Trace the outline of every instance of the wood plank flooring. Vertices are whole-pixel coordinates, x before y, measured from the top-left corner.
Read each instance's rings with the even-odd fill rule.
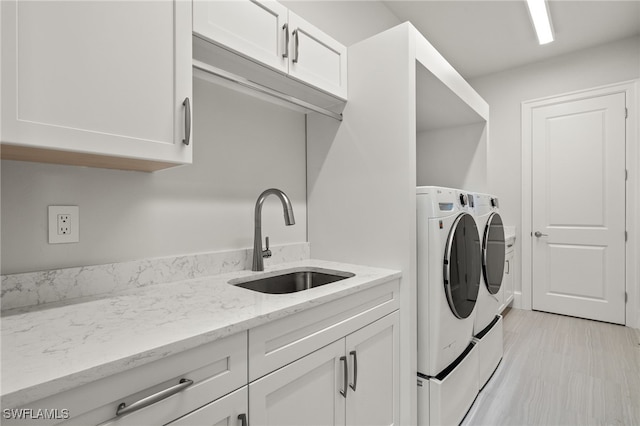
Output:
[[[493,376],[478,396],[462,424],[467,425],[640,425],[640,331],[622,326],[539,312],[511,309],[504,317],[504,357]]]

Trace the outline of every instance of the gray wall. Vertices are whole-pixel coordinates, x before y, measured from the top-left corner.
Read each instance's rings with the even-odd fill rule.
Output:
[[[303,0],[305,1],[282,1],[281,3],[295,13],[299,15],[346,46],[350,46],[356,43],[397,25],[401,22],[384,4],[378,1],[361,0],[351,1]]]
[[[417,186],[441,186],[455,188],[461,188],[475,192],[487,192],[487,127],[485,123],[478,123],[427,131],[417,134],[416,149],[417,173]]]
[[[260,192],[269,187],[281,188],[291,197],[297,222],[295,226],[285,227],[280,203],[272,197],[265,203],[263,233],[270,236],[272,245],[306,241],[306,198],[305,119],[303,114],[194,78],[194,164],[152,173],[131,172],[2,160],[1,178],[2,274],[125,261],[145,258],[251,247],[253,235],[253,206]],[[78,205],[80,209],[80,243],[53,245],[47,243],[47,205]]]
[[[506,225],[516,225],[519,232],[521,228],[521,187],[522,183],[521,174],[521,102],[640,78],[640,37],[634,37],[593,48],[587,49],[553,59],[473,79],[469,82],[490,105],[490,131],[487,162],[488,174],[487,179],[489,192],[499,196],[501,212]],[[517,261],[521,266],[520,252],[520,237],[517,243]],[[520,291],[521,280],[517,281],[515,290]]]

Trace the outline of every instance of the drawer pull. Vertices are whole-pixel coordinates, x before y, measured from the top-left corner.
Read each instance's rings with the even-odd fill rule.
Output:
[[[194,383],[192,380],[182,378],[178,384],[170,387],[154,394],[135,402],[128,406],[124,402],[118,405],[118,408],[116,412],[116,416],[119,416],[127,414],[156,403],[182,391]]]

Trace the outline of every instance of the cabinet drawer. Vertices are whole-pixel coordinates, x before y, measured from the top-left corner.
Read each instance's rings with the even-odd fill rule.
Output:
[[[79,425],[100,424],[113,426],[151,424],[165,424],[247,384],[247,333],[242,332],[214,342],[146,364],[131,370],[119,373],[21,407],[34,410],[43,409],[63,411],[67,410],[69,419],[65,421],[64,425]],[[128,414],[116,417],[117,408],[122,402],[129,406],[135,402],[178,384],[182,378],[192,380],[193,384],[179,392],[156,403]],[[38,425],[52,425],[64,421],[61,414],[58,420],[38,420]],[[22,421],[3,421],[4,425],[19,424],[33,424],[34,420],[26,419]]]
[[[394,280],[389,282],[345,297],[341,299],[277,320],[249,330],[249,380],[253,381],[322,347],[327,345],[397,309],[399,305],[398,297],[399,281]]]

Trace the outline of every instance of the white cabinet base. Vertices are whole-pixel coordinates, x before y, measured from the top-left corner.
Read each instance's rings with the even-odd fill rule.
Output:
[[[418,378],[418,426],[439,425],[453,425],[461,422],[472,405],[478,393],[478,353],[477,348],[474,344],[471,349],[460,363],[448,374],[443,379],[433,378]]]
[[[485,334],[480,338],[474,338],[478,349],[479,369],[479,386],[481,390],[484,387],[498,366],[503,356],[503,320],[502,316],[498,315],[497,320]]]
[[[349,386],[347,398],[346,424],[350,426],[368,426],[372,425],[387,426],[400,425],[399,400],[399,315],[397,311],[347,336],[346,341],[346,353],[349,363]]]
[[[286,426],[327,425],[344,425],[345,398],[340,394],[340,389],[346,392],[343,381],[344,362],[340,360],[344,353],[344,340],[339,340],[250,384],[249,389],[249,408],[254,425]]]

